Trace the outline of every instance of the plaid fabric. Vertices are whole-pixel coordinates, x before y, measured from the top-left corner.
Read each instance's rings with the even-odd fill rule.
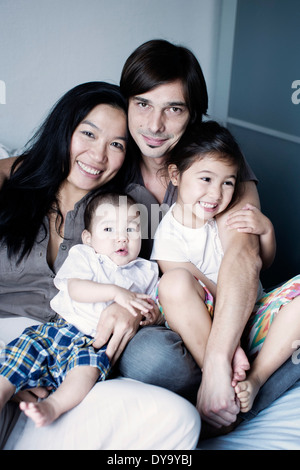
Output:
[[[243,336],[245,343],[245,348],[250,360],[253,360],[261,349],[270,327],[274,319],[281,308],[296,297],[300,295],[300,275],[298,275],[285,283],[281,286],[264,295],[256,304],[253,312],[248,322]]]
[[[98,367],[100,374],[98,381],[105,379],[110,369],[110,365],[109,360],[105,352],[106,347],[96,350],[92,345],[94,339],[81,333],[78,329],[61,318],[60,320],[54,323],[47,323],[30,327],[24,330],[21,335],[6,346],[0,353],[0,374],[8,379],[16,388],[16,393],[22,389],[30,388],[41,386],[45,387],[50,386],[55,389],[62,383],[68,371],[78,366],[87,366]]]

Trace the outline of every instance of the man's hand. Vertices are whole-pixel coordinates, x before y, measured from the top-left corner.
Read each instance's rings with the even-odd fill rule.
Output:
[[[135,317],[126,309],[113,302],[101,314],[97,329],[97,334],[93,346],[96,348],[100,348],[107,343],[106,353],[110,360],[112,365],[117,361],[127,344],[137,332],[142,317],[139,311]]]
[[[239,402],[236,397],[235,392],[231,384],[232,376],[232,370],[230,364],[226,365],[224,362],[219,364],[215,361],[210,364],[210,360],[206,360],[206,365],[203,371],[201,385],[198,392],[197,403],[197,407],[202,419],[214,427],[219,428],[223,426],[228,426],[235,422],[240,409]]]

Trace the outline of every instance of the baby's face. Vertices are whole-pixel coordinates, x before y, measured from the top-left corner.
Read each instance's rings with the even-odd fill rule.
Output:
[[[128,206],[125,201],[117,207],[109,203],[101,204],[97,209],[93,219],[91,232],[84,242],[93,247],[96,253],[108,256],[113,261],[120,266],[124,265],[135,259],[140,252],[141,246],[140,215],[135,205]]]

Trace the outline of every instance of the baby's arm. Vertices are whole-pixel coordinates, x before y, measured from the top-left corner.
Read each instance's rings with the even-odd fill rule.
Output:
[[[264,268],[270,267],[274,259],[276,250],[276,242],[274,228],[270,220],[256,207],[250,204],[246,204],[242,209],[232,213],[227,222],[228,226],[233,229],[236,229],[240,232],[251,233],[260,236],[260,253]]]
[[[111,284],[102,284],[90,280],[74,278],[72,278],[68,280],[68,291],[71,298],[78,302],[85,302],[92,303],[114,301],[128,310],[132,315],[136,316],[137,314],[135,308],[140,311],[143,315],[147,316],[153,307],[147,300],[151,297],[147,294],[135,293],[124,288]]]

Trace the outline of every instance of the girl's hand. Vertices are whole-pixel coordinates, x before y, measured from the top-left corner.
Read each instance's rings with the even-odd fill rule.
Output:
[[[228,217],[226,224],[231,229],[235,229],[239,232],[250,233],[257,235],[265,235],[269,233],[273,230],[272,222],[256,207],[250,204],[246,204],[242,209],[234,212]]]
[[[152,310],[150,311],[146,314],[144,319],[140,321],[140,325],[142,326],[146,326],[152,324],[162,324],[164,321],[163,315],[161,313],[158,306],[157,305],[152,299],[147,300],[152,306]]]
[[[140,311],[142,315],[148,316],[149,310],[154,307],[147,301],[150,299],[150,295],[132,292],[124,288],[119,287],[115,286],[117,287],[117,292],[113,300],[121,306],[127,309],[133,316],[137,316],[136,310]]]

